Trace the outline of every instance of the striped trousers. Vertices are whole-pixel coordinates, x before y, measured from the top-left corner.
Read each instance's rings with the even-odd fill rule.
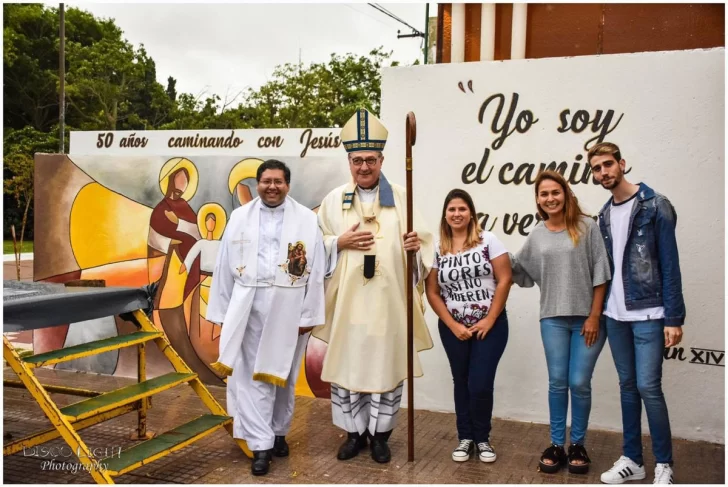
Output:
[[[356,433],[363,434],[367,429],[372,436],[376,433],[383,433],[392,430],[396,423],[396,419],[400,406],[403,389],[403,383],[399,384],[394,390],[384,393],[362,393],[351,391],[332,383],[331,391],[332,416],[334,425],[339,427],[350,433]]]

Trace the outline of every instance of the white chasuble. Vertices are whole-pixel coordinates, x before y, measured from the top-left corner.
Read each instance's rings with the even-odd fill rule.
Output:
[[[353,182],[335,189],[326,196],[318,212],[319,224],[323,233],[328,262],[336,258],[336,267],[326,286],[326,324],[313,330],[314,336],[328,343],[321,379],[351,391],[377,393],[392,391],[407,377],[407,352],[406,285],[413,285],[406,277],[406,253],[403,248],[403,235],[406,231],[406,197],[404,189],[396,185],[390,185],[382,174],[377,195],[372,205],[362,204],[357,197]],[[415,211],[414,219],[415,229],[421,239],[419,279],[414,295],[414,348],[417,352],[431,348],[433,343],[424,319],[423,282],[431,268],[434,253],[432,237]],[[370,230],[374,235],[375,244],[370,251],[342,250],[335,258],[337,237],[359,222],[359,230]],[[370,280],[364,277],[364,254],[376,255],[374,275]],[[414,354],[414,376],[419,377],[423,375],[418,355]]]
[[[257,289],[272,287],[271,308],[265,311],[265,321],[257,350],[252,379],[285,387],[292,367],[299,366],[293,363],[299,328],[321,325],[324,321],[324,298],[323,293],[324,251],[321,233],[314,213],[288,196],[284,202],[282,228],[260,226],[262,202],[258,198],[233,211],[222,239],[213,277],[206,317],[211,322],[222,323],[218,361],[211,366],[225,375],[231,375],[233,367],[243,350],[242,344]],[[280,231],[279,247],[275,249],[258,248],[270,239],[267,233]]]

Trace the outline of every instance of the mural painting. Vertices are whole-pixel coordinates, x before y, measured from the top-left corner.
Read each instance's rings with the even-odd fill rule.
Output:
[[[309,154],[304,158],[297,152],[294,156],[259,154],[250,157],[222,155],[188,155],[173,157],[163,155],[129,156],[103,153],[96,155],[60,155],[40,154],[36,156],[36,231],[40,237],[35,247],[34,274],[36,280],[60,283],[77,279],[103,279],[107,286],[143,286],[154,282],[158,285],[153,308],[153,321],[164,331],[179,354],[206,383],[222,385],[222,380],[209,365],[217,360],[220,325],[205,320],[207,305],[219,244],[231,212],[256,197],[256,170],[263,160],[273,157],[285,162],[292,169],[291,196],[314,210],[328,191],[349,177],[344,150],[333,147],[325,155]],[[34,331],[34,348],[37,353],[130,332],[135,327],[117,316]],[[124,376],[136,376],[136,348],[128,348],[57,365],[61,368]],[[298,394],[328,398],[329,387],[319,379],[325,344],[312,337],[309,343],[297,389]],[[287,266],[292,277],[299,276],[306,270],[306,254],[300,243],[292,243]],[[170,365],[153,346],[148,351],[148,374],[154,376],[171,371]]]

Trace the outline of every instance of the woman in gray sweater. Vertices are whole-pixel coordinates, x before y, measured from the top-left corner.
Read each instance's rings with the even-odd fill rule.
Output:
[[[570,473],[588,473],[590,460],[584,447],[584,443],[591,406],[591,379],[596,362],[605,342],[606,334],[604,326],[600,319],[607,283],[611,276],[606,250],[596,222],[584,214],[566,180],[559,173],[544,170],[537,178],[535,188],[537,209],[543,221],[536,225],[513,260],[513,281],[523,287],[531,287],[535,283],[540,287],[540,329],[547,362],[549,381],[548,398],[549,402],[551,445],[542,454],[539,465],[542,472],[555,473],[567,462]],[[572,417],[568,456],[564,449],[566,437],[566,418],[570,390]]]

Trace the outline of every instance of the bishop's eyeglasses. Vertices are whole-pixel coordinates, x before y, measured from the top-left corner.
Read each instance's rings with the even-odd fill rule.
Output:
[[[364,163],[366,163],[368,167],[373,167],[379,161],[379,157],[369,157],[365,159],[364,159],[360,157],[356,157],[349,160],[351,161],[351,162],[354,166],[359,167]]]

